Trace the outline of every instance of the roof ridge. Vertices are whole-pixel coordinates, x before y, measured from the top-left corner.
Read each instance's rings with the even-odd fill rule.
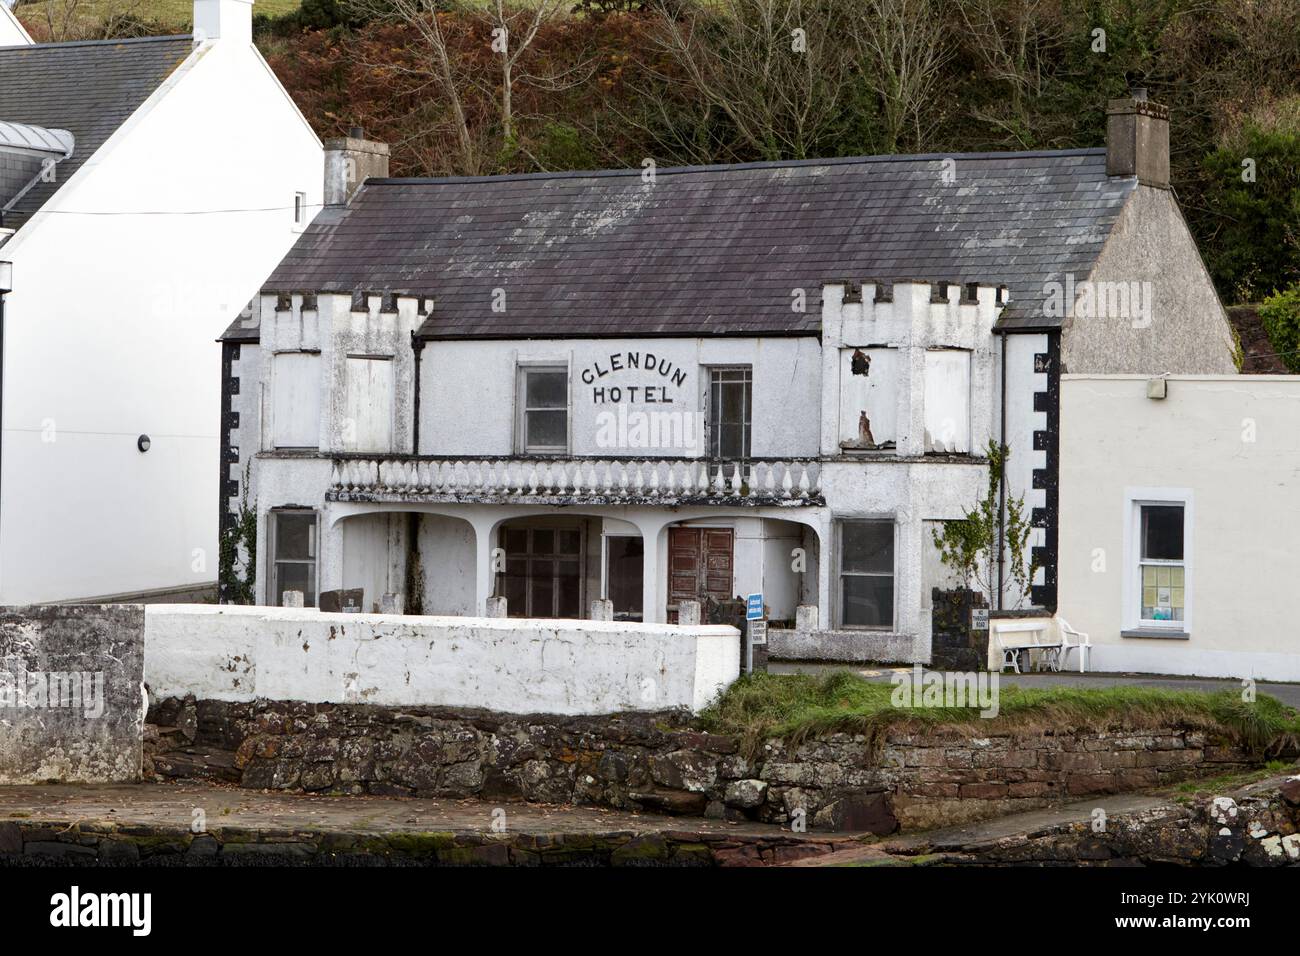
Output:
[[[747,163],[702,165],[656,168],[655,176],[758,169],[795,168],[889,162],[960,160],[1010,160],[1032,158],[1052,158],[1074,156],[1105,156],[1105,147],[1059,150],[1006,151],[960,153],[893,154],[796,160],[761,161]],[[643,176],[645,168],[634,167],[617,169],[577,170],[473,176],[427,177],[389,177],[368,179],[365,185],[424,185],[519,181],[527,180]]]
[[[0,46],[0,51],[65,48],[75,48],[93,46],[132,44],[163,41],[193,40],[192,34],[140,37],[109,39],[51,42]]]

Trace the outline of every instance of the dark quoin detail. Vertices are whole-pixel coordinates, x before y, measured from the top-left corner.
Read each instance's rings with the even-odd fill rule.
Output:
[[[1043,584],[1031,587],[1031,602],[1054,612],[1057,606],[1057,577],[1059,558],[1059,443],[1060,421],[1060,332],[1048,333],[1048,350],[1046,357],[1047,391],[1035,394],[1035,409],[1046,412],[1047,424],[1042,440],[1045,462],[1044,468],[1033,470],[1033,487],[1045,490],[1045,508],[1033,510],[1033,523],[1045,529],[1044,544],[1033,549],[1033,558],[1043,570]],[[1041,356],[1035,356],[1035,368],[1039,369]],[[1039,443],[1038,433],[1035,433],[1035,448]]]

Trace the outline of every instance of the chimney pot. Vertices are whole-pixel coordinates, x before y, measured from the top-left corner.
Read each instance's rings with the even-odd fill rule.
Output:
[[[1129,97],[1109,101],[1107,111],[1106,164],[1107,174],[1113,176],[1136,177],[1140,183],[1157,188],[1168,189],[1170,184],[1169,159],[1169,112],[1166,106],[1149,101],[1145,88],[1134,88]]]

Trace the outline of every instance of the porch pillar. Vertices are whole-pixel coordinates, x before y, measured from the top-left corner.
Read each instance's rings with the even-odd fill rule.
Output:
[[[642,603],[643,623],[666,623],[667,548],[660,546],[661,533],[670,520],[652,517],[635,521],[642,535],[643,549],[643,596]]]
[[[837,546],[835,539],[835,522],[828,515],[819,523],[818,534],[820,535],[818,561],[817,601],[819,608],[819,629],[828,630],[838,627],[838,613],[834,603],[835,590],[834,585],[836,565],[838,561]]]
[[[326,503],[320,522],[319,565],[317,591],[337,590],[343,587],[343,520],[333,503]]]
[[[476,593],[475,614],[480,617],[488,616],[487,603],[495,588],[495,572],[493,568],[494,528],[496,521],[491,517],[473,519],[471,523],[475,531],[476,553],[476,567],[475,571]]]

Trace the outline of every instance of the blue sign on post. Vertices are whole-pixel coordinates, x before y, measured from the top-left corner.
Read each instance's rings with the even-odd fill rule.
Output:
[[[746,619],[751,621],[763,619],[764,604],[762,592],[759,593],[749,594],[746,601]]]

